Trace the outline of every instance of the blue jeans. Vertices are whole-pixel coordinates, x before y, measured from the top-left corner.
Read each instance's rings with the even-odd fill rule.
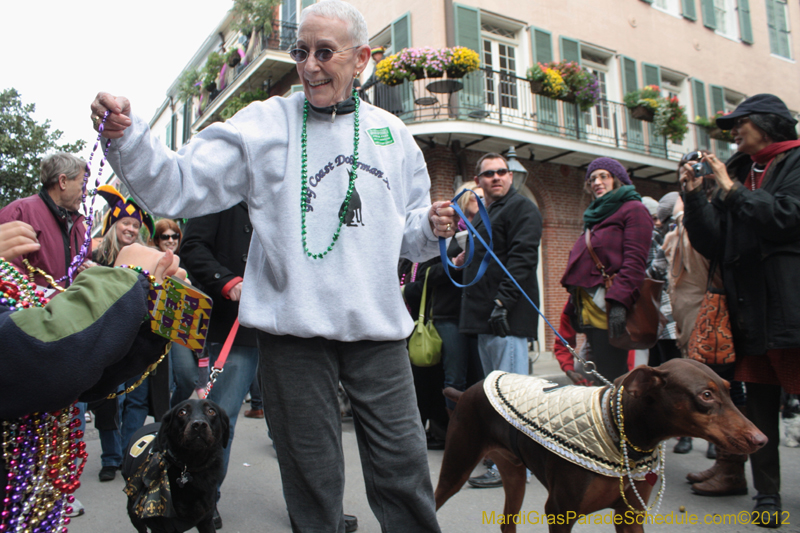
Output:
[[[108,466],[117,467],[121,466],[123,457],[122,456],[124,451],[122,447],[121,440],[120,430],[98,430],[101,446],[101,466],[105,467]]]
[[[478,347],[482,365],[486,375],[495,370],[519,374],[528,375],[528,338],[511,336],[501,337],[485,334],[478,334]]]
[[[172,375],[171,384],[173,388],[170,400],[170,408],[185,400],[189,399],[197,386],[198,374],[198,364],[192,351],[188,348],[173,342],[169,355],[170,359],[170,371]]]
[[[444,372],[444,388],[451,387],[463,392],[468,385],[468,377],[471,373],[473,379],[478,380],[482,378],[484,374],[478,354],[474,348],[474,343],[469,342],[469,338],[460,333],[457,320],[435,320],[434,325],[442,340],[442,361]],[[455,402],[446,397],[446,404],[448,409],[455,409]]]
[[[240,346],[233,345],[220,374],[209,395],[209,399],[219,405],[228,415],[230,422],[230,434],[228,444],[224,451],[224,464],[223,479],[227,471],[237,418],[245,397],[256,375],[259,355],[256,347]],[[219,355],[222,347],[222,343],[211,343],[209,347],[210,365],[214,363]]]
[[[131,392],[125,395],[121,402],[121,412],[120,445],[123,452],[126,448],[130,439],[135,432],[144,425],[146,419],[149,413],[149,380],[145,379],[138,387]],[[140,379],[141,374],[127,381],[125,384],[126,389]]]

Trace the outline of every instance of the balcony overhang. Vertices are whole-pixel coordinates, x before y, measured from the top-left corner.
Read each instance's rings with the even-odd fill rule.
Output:
[[[467,120],[448,120],[443,121],[417,122],[406,124],[409,130],[421,146],[442,145],[451,145],[454,140],[458,140],[462,146],[485,152],[503,152],[511,146],[515,146],[519,159],[529,159],[532,153],[536,161],[556,163],[581,168],[585,168],[596,157],[610,157],[616,159],[629,169],[633,169],[635,178],[646,179],[668,183],[676,183],[677,162],[626,149],[536,132],[519,126]]]
[[[263,87],[267,81],[271,78],[274,84],[295,68],[295,62],[290,59],[286,51],[267,49],[262,52],[252,63],[222,91],[218,95],[206,108],[201,116],[197,118],[192,127],[193,134],[214,122],[223,120],[220,113],[230,99],[245,91],[258,89]]]

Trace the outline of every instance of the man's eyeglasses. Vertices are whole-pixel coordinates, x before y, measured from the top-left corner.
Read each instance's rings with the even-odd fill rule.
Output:
[[[504,176],[510,172],[510,170],[506,168],[502,168],[495,170],[487,170],[482,172],[478,175],[479,177],[490,178],[494,177],[495,173],[500,177]]]
[[[174,233],[172,234],[162,234],[157,238],[160,240],[164,241],[169,240],[173,240],[177,241],[181,238],[178,234]]]
[[[355,46],[341,50],[335,51],[327,48],[315,49],[314,56],[317,61],[323,63],[332,59],[334,54],[340,53],[357,48],[359,46]],[[306,61],[309,55],[307,50],[300,48],[294,48],[289,53],[290,57],[297,63],[302,63]]]

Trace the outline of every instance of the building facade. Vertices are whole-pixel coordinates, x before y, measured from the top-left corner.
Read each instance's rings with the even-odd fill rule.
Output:
[[[452,84],[435,84],[433,80],[421,79],[396,87],[396,113],[403,119],[424,152],[432,182],[431,200],[449,199],[460,184],[473,179],[475,162],[488,151],[505,153],[512,145],[529,175],[521,191],[537,203],[544,219],[540,272],[542,309],[555,325],[568,294],[559,284],[571,247],[582,231],[582,214],[591,199],[583,190],[585,168],[597,156],[615,157],[629,169],[638,192],[656,199],[677,187],[677,162],[683,153],[702,147],[727,158],[736,147],[710,137],[707,130],[692,124],[682,143],[674,143],[655,134],[652,124],[633,117],[623,103],[623,95],[646,85],[657,85],[664,96],[677,96],[691,120],[733,110],[747,96],[768,91],[781,97],[794,112],[800,111],[798,43],[791,30],[800,28],[800,3],[781,0],[468,0],[416,0],[377,2],[350,0],[367,18],[371,46],[386,46],[390,54],[409,47],[467,46],[481,55],[481,69]],[[220,71],[213,90],[204,87],[198,96],[181,99],[179,78],[168,88],[166,101],[151,120],[151,131],[172,149],[179,149],[198,130],[230,116],[253,99],[287,95],[302,89],[288,51],[295,43],[299,12],[313,0],[284,0],[275,10],[270,30],[243,33],[233,30],[233,14],[223,19],[201,46],[186,69],[201,68],[212,51],[228,54],[233,47],[241,50],[241,61]],[[603,100],[585,113],[573,105],[532,93],[525,73],[534,63],[571,60],[596,74]],[[542,326],[537,350],[550,352],[554,336]],[[372,73],[373,64],[362,75],[362,83]]]

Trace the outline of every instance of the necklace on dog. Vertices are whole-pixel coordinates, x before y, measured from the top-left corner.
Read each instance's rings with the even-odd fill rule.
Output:
[[[5,482],[5,496],[0,514],[0,532],[32,531],[66,533],[70,518],[66,515],[73,511],[74,493],[80,486],[80,477],[83,472],[88,454],[85,450],[86,444],[81,441],[84,432],[78,429],[80,422],[76,417],[81,411],[73,405],[54,413],[37,413],[2,423],[2,457],[8,473]]]
[[[331,242],[323,252],[317,253],[310,253],[307,242],[307,236],[306,213],[312,209],[309,203],[310,193],[308,186],[307,159],[307,121],[309,110],[309,103],[307,98],[304,103],[301,143],[302,148],[301,155],[301,235],[304,252],[312,259],[321,259],[330,252],[337,241],[348,210],[355,187],[356,171],[358,167],[359,123],[359,109],[360,101],[357,91],[353,88],[353,96],[355,104],[354,121],[354,134],[352,164],[347,191],[339,213],[339,219],[338,226],[333,235]]]
[[[192,480],[192,476],[188,473],[187,468],[189,467],[184,466],[183,470],[180,476],[176,480],[178,487],[182,488]]]
[[[620,438],[620,446],[623,456],[626,474],[629,479],[634,492],[642,507],[642,510],[637,509],[630,504],[625,496],[624,483],[624,475],[619,476],[620,484],[620,493],[626,506],[636,514],[657,514],[660,508],[662,502],[666,484],[665,471],[665,442],[661,442],[658,448],[659,463],[655,470],[648,473],[645,478],[651,485],[655,484],[656,479],[652,479],[652,476],[658,477],[658,472],[660,471],[661,484],[655,502],[649,508],[640,494],[634,482],[627,449],[628,443],[636,451],[642,453],[652,453],[654,449],[648,450],[644,450],[637,447],[630,442],[625,434],[624,425],[624,417],[622,405],[622,397],[624,386],[620,386],[617,392],[616,405],[616,415]]]

